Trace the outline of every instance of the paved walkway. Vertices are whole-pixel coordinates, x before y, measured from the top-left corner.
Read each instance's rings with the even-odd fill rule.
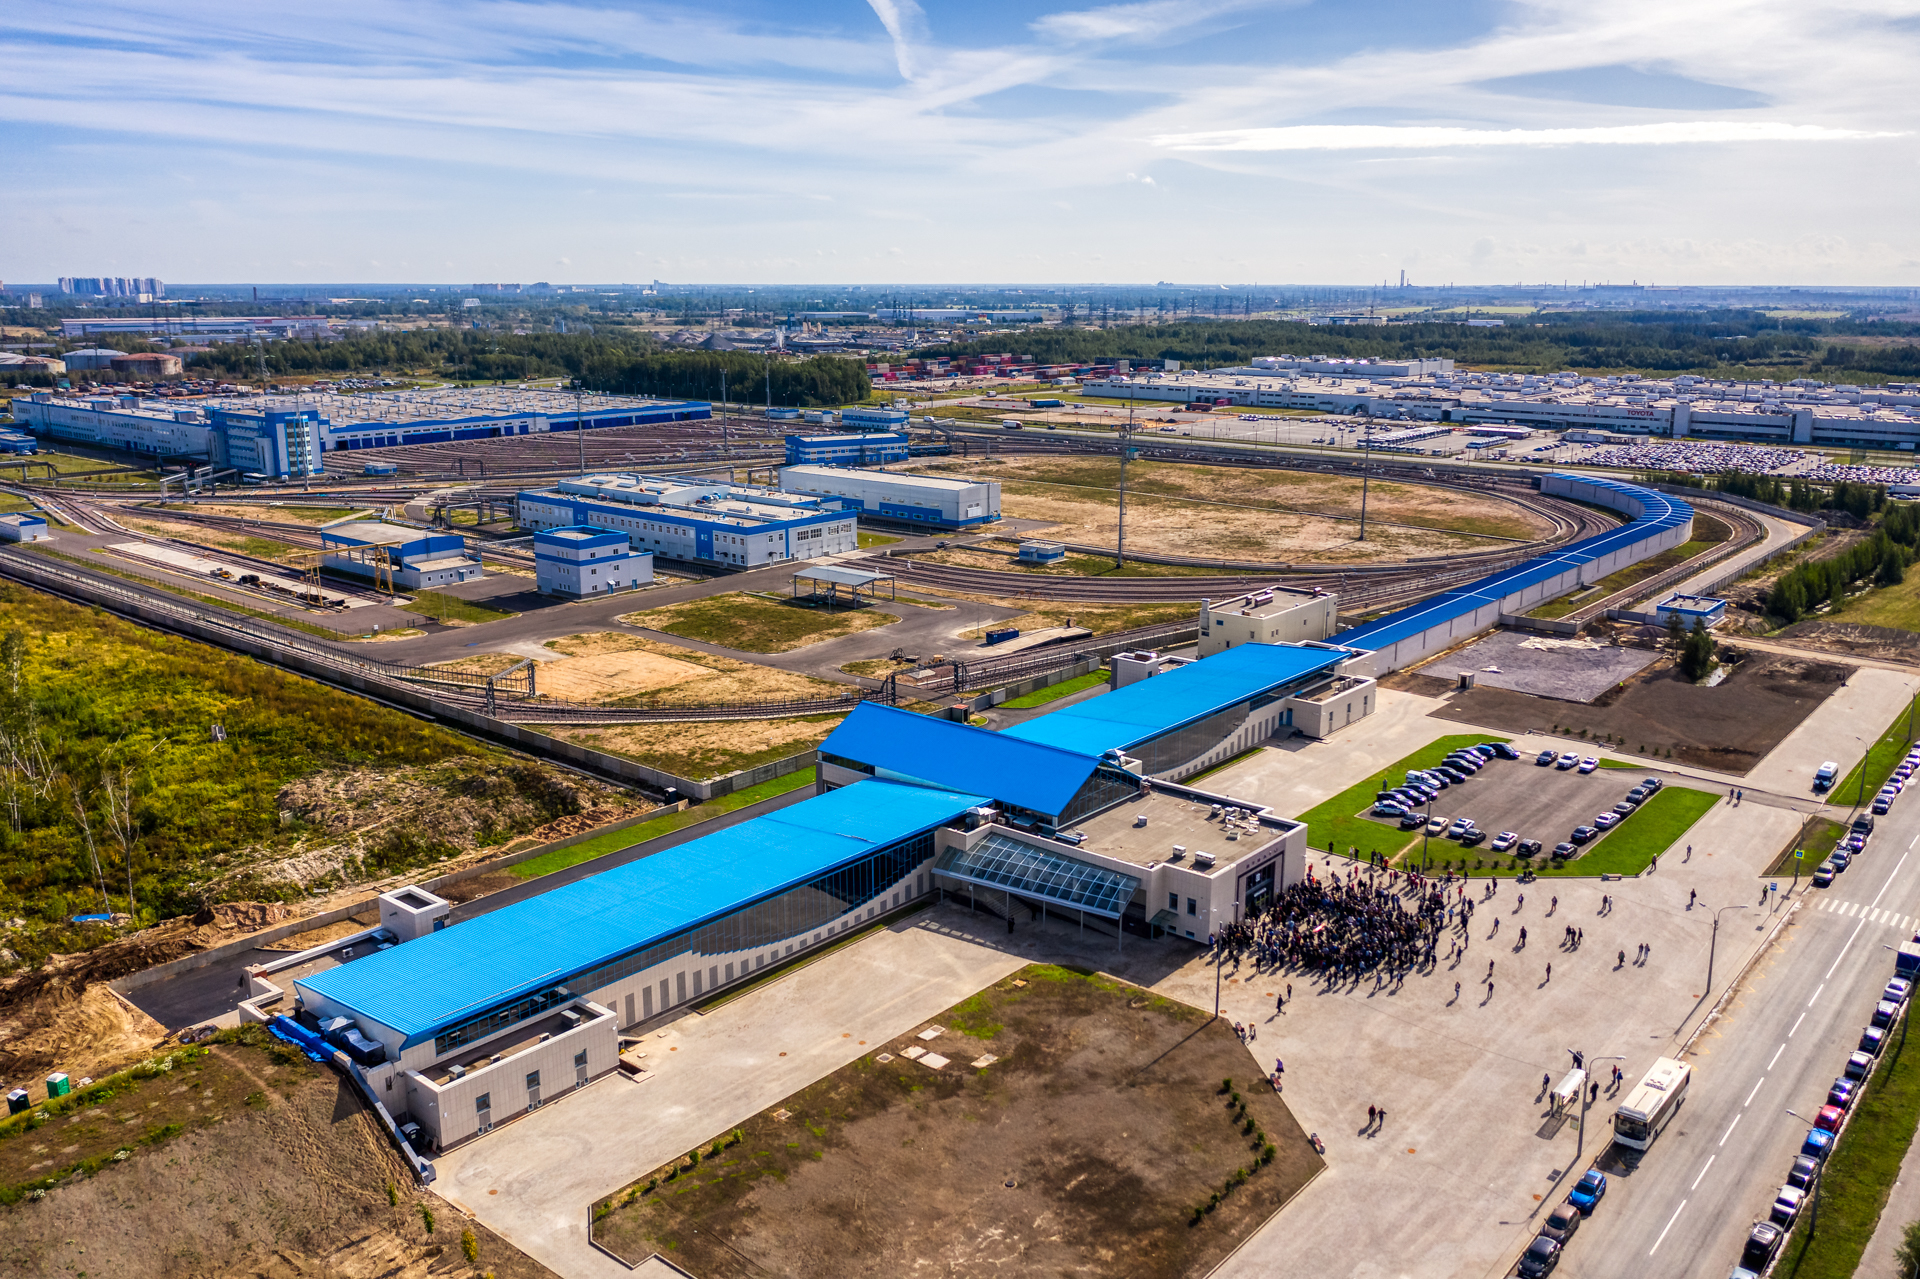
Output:
[[[1877,1226],[1854,1272],[1855,1279],[1909,1279],[1898,1267],[1894,1253],[1902,1242],[1905,1226],[1920,1219],[1920,1142],[1909,1146],[1898,1178],[1881,1213]]]

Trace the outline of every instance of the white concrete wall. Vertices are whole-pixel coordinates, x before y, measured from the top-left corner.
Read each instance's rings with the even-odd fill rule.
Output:
[[[580,1087],[577,1054],[586,1052],[586,1081],[590,1082],[614,1070],[618,1063],[618,1036],[612,1011],[600,1006],[598,1016],[500,1062],[470,1070],[463,1078],[438,1085],[416,1070],[368,1073],[375,1095],[385,1101],[391,1114],[405,1112],[432,1134],[436,1147],[443,1149],[478,1134],[477,1098],[484,1094],[490,1098],[490,1123],[496,1125],[531,1109],[527,1075],[538,1070],[541,1105]]]

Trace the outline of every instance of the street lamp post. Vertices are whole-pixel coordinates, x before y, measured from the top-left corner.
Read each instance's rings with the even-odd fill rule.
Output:
[[[1710,993],[1711,989],[1715,951],[1717,943],[1717,931],[1720,919],[1720,915],[1729,910],[1745,909],[1747,905],[1743,904],[1723,907],[1715,911],[1713,922],[1713,930],[1710,941],[1709,969],[1708,967],[1706,991]]]
[[[1825,1163],[1823,1158],[1815,1162],[1817,1166],[1812,1191],[1812,1207],[1809,1226],[1809,1238],[1816,1236],[1818,1227],[1818,1210],[1821,1197],[1821,1187],[1824,1180]],[[1788,1107],[1785,1113],[1804,1122],[1811,1122]]]
[[[1579,1127],[1577,1133],[1577,1145],[1574,1163],[1577,1165],[1581,1158],[1584,1148],[1584,1133],[1590,1104],[1586,1099],[1590,1094],[1590,1090],[1583,1085],[1582,1092],[1582,1107]],[[1585,1067],[1588,1073],[1588,1080],[1592,1080],[1592,1065],[1602,1061],[1623,1061],[1625,1057],[1616,1054],[1592,1058],[1590,1063]]]

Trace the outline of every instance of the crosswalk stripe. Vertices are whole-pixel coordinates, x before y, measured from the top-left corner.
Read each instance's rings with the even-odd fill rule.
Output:
[[[1874,909],[1870,916],[1871,921],[1876,923],[1881,922],[1883,911],[1878,909]]]

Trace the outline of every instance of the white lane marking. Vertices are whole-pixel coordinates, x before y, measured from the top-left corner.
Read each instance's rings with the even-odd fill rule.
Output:
[[[1865,923],[1864,918],[1850,936],[1848,942],[1844,944],[1823,980],[1830,979],[1833,973],[1837,968],[1839,963],[1858,936]]]
[[[1681,1202],[1649,1252],[1649,1257],[1656,1251],[1687,1204],[1687,1200]]]
[[[1804,1011],[1796,1021],[1793,1028],[1789,1032],[1788,1038],[1792,1037],[1793,1033],[1797,1031],[1798,1027],[1804,1020],[1806,1014]]]
[[[1696,1189],[1705,1176],[1717,1156],[1715,1155],[1710,1157],[1701,1170],[1695,1181],[1690,1187],[1690,1193]]]
[[[1773,1067],[1777,1062],[1779,1057],[1784,1051],[1786,1045],[1784,1040],[1770,1061],[1767,1070],[1770,1072]]]
[[[1877,923],[1882,922],[1882,918],[1883,912],[1878,909],[1872,909],[1870,916],[1871,921]]]
[[[1824,982],[1809,1000],[1808,1006],[1810,1008],[1824,990]]]
[[[1750,1106],[1753,1099],[1765,1081],[1765,1076],[1762,1076],[1756,1083],[1749,1096],[1743,1104],[1743,1108]]]
[[[1740,1115],[1736,1115],[1718,1144],[1720,1146],[1724,1146],[1725,1142],[1740,1120],[1743,1116],[1744,1112]]]
[[[1890,874],[1887,881],[1883,886],[1880,892],[1875,898],[1872,904],[1877,906],[1879,901],[1897,878],[1900,870],[1910,854],[1904,854]]]

